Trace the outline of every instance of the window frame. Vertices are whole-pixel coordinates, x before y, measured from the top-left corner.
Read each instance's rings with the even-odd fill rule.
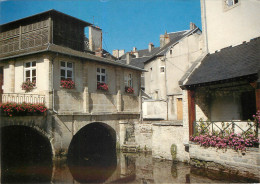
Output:
[[[103,83],[107,84],[107,73],[106,68],[98,67],[97,66],[96,73],[97,78],[95,79],[97,79],[97,83]],[[102,75],[104,78],[104,82],[102,79]],[[99,79],[98,81],[98,76],[100,76]],[[104,73],[101,71],[104,70]]]
[[[74,70],[73,72],[74,68],[74,63],[69,61],[61,61],[60,64],[60,80],[64,80],[71,79],[73,82],[74,80]],[[71,77],[68,77],[68,71],[71,71]],[[62,74],[61,70],[64,70],[65,72],[64,76],[62,76]],[[72,67],[68,67],[68,63],[72,63],[71,64]],[[66,63],[65,64],[65,66],[62,66],[62,62]]]
[[[30,82],[36,81],[35,82],[36,84],[37,78],[37,70],[36,66],[37,62],[35,61],[28,61],[30,62],[25,62],[24,65],[24,81],[27,81],[28,78]],[[27,71],[29,71],[29,75],[31,76],[27,77],[26,75]],[[29,63],[30,63],[30,66],[29,67],[25,66]],[[33,72],[35,69],[35,74],[33,77]],[[33,66],[33,63],[35,63],[35,66]],[[35,80],[32,79],[35,78]]]
[[[132,87],[133,89],[133,74],[131,73],[126,73],[125,76],[125,80],[124,81],[125,87]]]

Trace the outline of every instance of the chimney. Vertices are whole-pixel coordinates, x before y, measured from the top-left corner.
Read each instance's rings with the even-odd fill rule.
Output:
[[[196,28],[197,27],[194,23],[190,22],[190,30],[192,30]]]
[[[103,51],[99,49],[95,51],[95,55],[101,57],[103,57]]]
[[[94,52],[100,50],[98,51],[102,50],[102,29],[101,29],[98,27],[93,26],[89,26],[89,49]]]
[[[160,47],[162,47],[166,45],[166,44],[170,42],[170,39],[168,34],[167,33],[166,31],[164,35],[160,35]]]
[[[154,47],[153,43],[149,43],[148,48],[149,52],[151,52]]]
[[[119,58],[119,50],[117,49],[118,50],[113,50],[112,53],[113,56],[117,58]]]
[[[129,65],[131,61],[132,57],[131,53],[127,52],[129,53],[126,53],[126,64],[128,64]]]
[[[125,54],[125,50],[119,50],[119,57],[120,57]]]
[[[137,50],[137,48],[135,47],[133,47],[133,52],[136,52]]]

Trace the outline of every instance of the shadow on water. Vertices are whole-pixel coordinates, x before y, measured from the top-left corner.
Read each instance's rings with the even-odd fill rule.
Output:
[[[68,165],[72,175],[75,180],[81,183],[96,183],[105,182],[114,172],[116,168],[117,164],[116,148],[115,135],[116,137],[115,131],[111,128],[107,126],[100,123],[94,123],[86,126],[79,131],[73,138],[69,148],[68,155]]]
[[[21,126],[9,126],[1,128],[1,182],[4,183],[43,183],[50,182],[52,175],[52,153],[51,146],[47,138],[41,135],[35,130],[29,127]]]

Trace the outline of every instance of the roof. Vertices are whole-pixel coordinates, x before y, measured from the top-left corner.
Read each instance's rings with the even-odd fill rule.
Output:
[[[186,83],[182,86],[192,86],[203,84],[205,85],[214,82],[222,82],[226,80],[237,79],[242,79],[243,77],[256,76],[260,69],[260,37],[253,39],[249,42],[238,45],[234,47],[228,47],[223,49],[219,52],[207,55],[202,61],[200,65],[194,70],[188,78]]]
[[[22,23],[29,22],[34,20],[38,18],[43,18],[44,16],[48,16],[53,15],[51,16],[61,15],[69,18],[80,23],[86,27],[87,26],[93,25],[91,23],[87,22],[84,21],[69,15],[63,13],[53,9],[52,9],[50,10],[36,14],[20,19],[10,22],[0,25],[0,30],[7,28],[12,25]]]
[[[12,52],[12,55],[1,55],[0,60],[1,61],[20,57],[25,56],[36,54],[40,53],[49,52],[57,53],[74,57],[85,59],[111,65],[119,66],[136,70],[143,71],[141,68],[129,65],[127,65],[123,63],[119,63],[112,60],[96,56],[92,54],[84,52],[77,51],[69,48],[53,44],[48,44],[48,45],[36,47],[29,49],[21,50],[17,52],[16,52],[15,56]]]
[[[131,65],[136,67],[140,67],[143,69],[145,63],[150,61],[154,58],[159,56],[163,56],[169,49],[172,45],[177,44],[179,41],[187,36],[192,34],[198,31],[200,29],[197,27],[191,30],[180,31],[178,32],[168,33],[168,34],[170,38],[170,42],[164,46],[162,47],[154,47],[150,53],[148,49],[140,50],[138,50],[138,53],[139,57],[137,58],[132,58],[130,64]],[[115,61],[121,63],[126,63],[126,54],[125,54],[122,56],[121,56],[120,60]]]

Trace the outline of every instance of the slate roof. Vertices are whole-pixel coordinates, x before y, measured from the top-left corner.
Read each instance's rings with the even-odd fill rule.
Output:
[[[260,70],[260,37],[253,39],[249,42],[233,47],[228,47],[223,49],[219,52],[214,53],[206,56],[202,61],[198,68],[193,71],[189,77],[187,81],[183,86],[188,86],[202,84],[216,82],[246,77],[251,76],[257,76],[257,74]]]
[[[123,63],[119,63],[109,59],[96,56],[92,54],[85,52],[77,51],[70,48],[57,45],[53,44],[48,44],[43,46],[31,48],[29,49],[24,49],[27,51],[22,50],[18,52],[14,55],[0,55],[0,62],[5,60],[12,59],[25,56],[42,53],[49,52],[57,53],[70,56],[79,58],[86,59],[90,61],[94,61],[106,64],[124,67],[125,68],[130,68],[135,70],[144,71],[139,67],[128,65],[127,65]]]
[[[192,30],[188,30],[170,33],[168,33],[168,34],[170,38],[170,42],[164,46],[162,47],[154,47],[150,53],[148,49],[140,50],[138,50],[139,57],[137,58],[132,58],[130,64],[131,65],[137,67],[142,67],[142,69],[144,68],[144,64],[147,62],[151,61],[154,58],[160,56],[162,56],[168,51],[169,47],[177,43],[183,38],[198,31],[200,29],[198,28],[197,27]],[[120,60],[115,61],[121,63],[126,63],[126,54],[122,55],[124,56],[121,56]]]

